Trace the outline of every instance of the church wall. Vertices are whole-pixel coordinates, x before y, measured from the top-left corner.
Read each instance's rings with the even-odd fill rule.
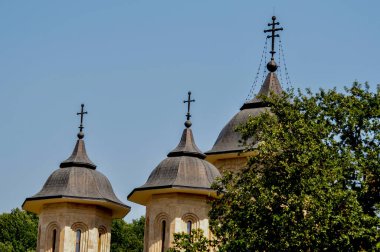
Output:
[[[166,221],[165,230],[165,242],[164,246],[165,250],[169,248],[174,240],[173,234],[180,232],[187,232],[187,222],[192,221],[192,229],[199,228],[203,230],[206,237],[211,238],[211,233],[209,230],[209,225],[208,214],[210,207],[207,203],[207,196],[178,193],[170,193],[166,194],[153,195],[146,206],[146,221],[144,243],[144,252],[161,252],[162,250],[163,221]]]
[[[53,230],[57,230],[56,251],[63,252],[75,252],[76,238],[76,231],[81,229],[81,252],[110,252],[110,246],[112,214],[110,210],[94,205],[88,205],[73,203],[56,203],[45,205],[39,217],[39,225],[38,244],[37,251],[42,252],[52,252]],[[99,238],[101,242],[99,246]]]
[[[247,157],[236,157],[232,158],[218,159],[212,162],[213,165],[219,170],[221,174],[227,171],[235,172],[245,167],[247,163]]]

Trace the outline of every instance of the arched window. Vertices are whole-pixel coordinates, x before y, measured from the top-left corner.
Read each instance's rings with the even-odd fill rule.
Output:
[[[192,226],[192,221],[190,220],[188,221],[187,222],[187,234],[191,234]]]
[[[84,252],[88,250],[88,230],[87,226],[83,223],[79,222],[72,224],[71,228],[73,232],[73,241],[75,238],[75,244],[74,242],[72,247],[76,249],[72,251],[79,252]]]
[[[46,232],[46,239],[44,243],[45,251],[48,252],[57,252],[59,249],[59,237],[60,229],[58,223],[54,222],[51,222],[47,227],[45,232]]]
[[[169,245],[168,241],[169,233],[169,219],[168,214],[164,213],[166,212],[161,212],[155,217],[154,226],[154,247],[153,251],[157,251],[162,252],[167,250]]]
[[[82,233],[80,229],[77,229],[76,232],[76,241],[75,248],[75,252],[80,252],[81,244],[81,233]]]
[[[182,219],[185,225],[184,226],[184,231],[185,229],[187,234],[191,234],[191,230],[199,228],[199,219],[195,214],[191,213],[188,213],[184,215],[183,214]]]
[[[102,235],[99,231],[98,242],[98,251],[100,252],[101,250],[102,243],[101,240],[101,235]]]
[[[166,227],[166,222],[164,219],[162,222],[161,237],[161,252],[164,252],[165,245]]]
[[[108,237],[106,228],[104,226],[100,226],[98,229],[98,252],[105,252],[107,249]]]
[[[52,239],[52,252],[56,252],[56,244],[57,234],[57,230],[55,229],[53,230]]]

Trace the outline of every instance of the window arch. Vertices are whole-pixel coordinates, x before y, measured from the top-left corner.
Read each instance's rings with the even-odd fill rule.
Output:
[[[75,249],[74,251],[77,252],[83,252],[87,251],[88,239],[88,227],[83,223],[79,222],[72,224],[71,228],[73,231],[75,237],[74,241],[76,242],[73,245]]]
[[[169,224],[168,219],[169,221],[168,215],[165,213],[161,213],[156,216],[155,223],[155,238],[156,242],[155,249],[154,251],[158,251],[163,252],[168,248],[169,244]]]
[[[58,252],[59,248],[60,229],[60,228],[57,222],[51,222],[47,227],[45,232],[46,232],[45,248],[47,252]]]
[[[195,214],[191,213],[187,213],[182,216],[182,219],[186,226],[186,233],[191,234],[191,230],[200,228],[199,227],[199,219]]]
[[[107,230],[104,226],[100,226],[98,229],[98,252],[103,252],[107,251],[107,249],[108,239],[109,239]]]

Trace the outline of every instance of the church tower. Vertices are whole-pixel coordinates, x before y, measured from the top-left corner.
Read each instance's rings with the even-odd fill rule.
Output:
[[[274,47],[275,43],[275,38],[280,36],[275,32],[283,30],[283,28],[275,28],[280,23],[275,21],[277,17],[272,16],[272,23],[267,24],[272,28],[264,31],[272,33],[266,37],[271,38],[272,42],[271,55],[271,60],[268,62],[267,67],[268,73],[264,82],[263,83],[259,92],[254,98],[244,103],[239,112],[227,123],[220,133],[212,149],[204,153],[207,155],[206,160],[215,165],[222,173],[226,171],[236,171],[242,168],[246,165],[247,159],[253,153],[243,152],[245,148],[240,142],[241,136],[239,132],[235,132],[237,127],[247,122],[249,118],[256,116],[270,108],[259,98],[263,96],[268,96],[272,93],[281,94],[283,90],[277,77],[276,72],[278,67],[274,59],[275,49]]]
[[[140,187],[134,189],[128,196],[128,200],[146,206],[146,218],[144,240],[144,252],[164,252],[170,247],[173,241],[173,233],[184,232],[190,233],[192,229],[199,228],[203,230],[206,237],[210,238],[211,234],[209,230],[209,221],[208,214],[210,207],[206,201],[211,197],[216,197],[216,192],[211,189],[211,185],[220,174],[216,168],[210,163],[204,160],[205,156],[198,148],[195,144],[191,128],[190,113],[190,103],[194,101],[190,99],[191,94],[189,91],[187,100],[188,106],[187,120],[185,123],[185,128],[178,146],[168,154],[166,158],[153,170],[145,184]]]
[[[96,170],[96,165],[88,158],[85,147],[83,128],[83,115],[88,113],[83,111],[84,105],[82,104],[81,112],[76,114],[81,116],[80,132],[78,134],[78,140],[71,156],[60,164],[60,168],[54,171],[47,180],[40,192],[26,199],[23,204],[22,209],[35,213],[39,216],[37,252],[110,252],[111,228],[111,223],[113,218],[122,218],[130,211],[130,207],[121,202],[116,196],[108,179],[101,173]]]

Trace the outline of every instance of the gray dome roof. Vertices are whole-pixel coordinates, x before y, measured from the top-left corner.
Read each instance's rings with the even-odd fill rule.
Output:
[[[30,200],[46,198],[57,198],[68,197],[108,201],[117,204],[125,206],[116,196],[108,179],[101,173],[95,170],[87,169],[80,167],[72,167],[68,168],[61,168],[54,171],[48,178],[40,192],[39,192],[26,200]]]
[[[169,157],[165,159],[153,170],[145,184],[139,188],[150,189],[148,188],[166,187],[170,186],[199,188],[210,189],[211,185],[214,181],[216,177],[220,176],[219,172],[215,166],[205,160],[188,156],[180,156],[176,157]]]
[[[225,126],[220,133],[214,145],[211,150],[204,153],[207,155],[238,152],[244,150],[244,146],[240,143],[241,135],[238,131],[237,133],[235,128],[247,122],[250,116],[254,117],[265,111],[269,109],[268,105],[263,102],[260,97],[263,96],[269,96],[272,92],[276,94],[281,94],[283,91],[279,82],[277,76],[274,72],[269,72],[257,96],[243,105],[240,110]]]
[[[220,174],[217,168],[207,161],[204,160],[205,156],[197,147],[194,141],[191,129],[187,128],[183,132],[180,142],[176,148],[167,155],[168,157],[161,162],[151,173],[146,183],[140,187],[136,188],[129,194],[128,199],[141,204],[145,204],[149,196],[155,191],[166,189],[160,192],[181,192],[197,194],[211,194],[212,190],[211,185]]]
[[[250,116],[254,117],[268,109],[268,107],[257,108],[245,109],[238,112],[225,126],[220,133],[213,147],[210,151],[206,152],[206,155],[215,154],[238,152],[242,151],[245,148],[240,141],[241,141],[241,133],[234,131],[238,126],[243,124],[247,122]]]
[[[126,213],[130,211],[130,207],[121,202],[116,196],[109,181],[105,175],[95,170],[96,166],[91,162],[86,153],[84,142],[83,140],[79,139],[70,158],[60,164],[60,168],[54,171],[48,178],[40,192],[31,197],[27,198],[23,204],[23,208],[30,211],[38,213],[42,206],[47,200],[57,202],[76,202],[79,200],[90,204],[101,205],[114,211],[114,215],[124,217]]]

